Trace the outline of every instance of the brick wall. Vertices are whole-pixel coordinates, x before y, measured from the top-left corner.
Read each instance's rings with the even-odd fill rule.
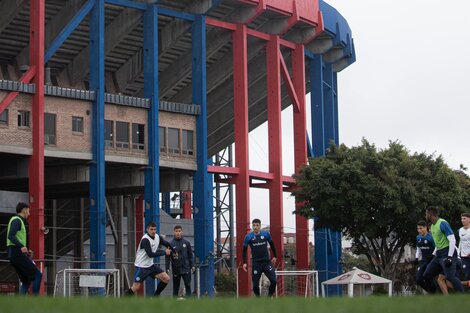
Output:
[[[45,146],[46,151],[85,152],[91,153],[92,142],[91,137],[92,107],[90,102],[64,98],[45,96],[45,113],[56,114],[56,145]],[[106,149],[106,156],[119,156],[143,159],[147,158],[148,137],[145,135],[145,150],[132,149],[132,123],[144,124],[147,135],[147,109],[107,104],[105,110],[105,119],[114,121],[114,129],[117,121],[129,122],[129,149],[114,148]],[[18,127],[17,115],[19,110],[31,111],[31,95],[22,94],[8,107],[9,121],[9,126],[0,126],[0,150],[5,151],[2,147],[9,147],[32,148],[31,137],[31,128]],[[194,132],[194,144],[195,142],[195,117],[189,115],[165,112],[160,111],[159,116],[160,126],[191,130]],[[161,152],[161,160],[182,162],[189,164],[194,164],[196,156],[176,155],[168,155]],[[72,132],[72,116],[83,117],[83,133]],[[6,92],[0,90],[0,100],[6,96]],[[32,127],[32,115],[29,123]]]

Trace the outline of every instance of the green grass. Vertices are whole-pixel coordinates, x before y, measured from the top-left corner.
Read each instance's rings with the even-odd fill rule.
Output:
[[[25,313],[29,312],[40,313],[44,312],[53,313],[86,313],[90,312],[111,313],[184,313],[194,312],[213,313],[243,313],[247,312],[264,313],[300,313],[307,312],[311,313],[376,312],[384,313],[421,312],[458,312],[470,305],[470,299],[468,295],[461,296],[424,296],[387,298],[389,297],[371,297],[350,299],[346,298],[312,299],[307,300],[301,298],[263,299],[247,298],[237,299],[231,298],[177,300],[166,298],[123,298],[119,299],[93,298],[76,298],[22,297],[18,296],[0,297],[0,313]]]

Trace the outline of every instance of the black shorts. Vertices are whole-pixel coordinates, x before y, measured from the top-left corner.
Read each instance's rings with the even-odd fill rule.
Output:
[[[134,277],[134,282],[139,283],[140,283],[144,282],[146,278],[150,276],[150,277],[154,278],[155,276],[164,272],[160,267],[155,264],[152,264],[154,265],[148,268],[142,268],[138,267],[134,268],[136,269]]]
[[[36,273],[39,271],[36,266],[33,262],[30,257],[25,254],[20,254],[10,258],[10,262],[11,264],[15,269],[22,283],[28,283],[34,280]]]

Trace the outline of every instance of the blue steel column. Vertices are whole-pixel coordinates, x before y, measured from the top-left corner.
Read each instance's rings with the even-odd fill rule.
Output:
[[[196,123],[197,163],[197,171],[194,178],[194,220],[195,242],[195,252],[197,263],[205,264],[201,268],[201,275],[200,290],[202,295],[206,293],[210,296],[214,295],[213,285],[214,287],[213,234],[212,175],[207,173],[208,161],[207,130],[206,63],[206,34],[205,17],[201,15],[196,15],[192,27],[192,97],[193,103],[197,104],[201,106],[201,114],[197,116]]]
[[[323,156],[329,146],[331,140],[338,144],[338,135],[337,137],[338,126],[336,90],[336,75],[333,71],[331,64],[325,64],[321,55],[317,55],[310,61],[311,93],[311,99],[312,111],[311,109],[313,151],[315,157]],[[319,281],[320,283],[336,276],[343,272],[339,263],[341,255],[341,233],[325,228],[319,229],[315,228],[315,262],[316,268],[319,272]],[[335,286],[327,288],[327,295],[336,295],[341,293],[340,287]]]
[[[335,231],[335,242],[334,247],[335,253],[334,258],[334,262],[331,262],[332,270],[336,270],[336,276],[337,276],[343,273],[342,262],[341,263],[342,257],[342,233],[339,231]],[[333,104],[332,102],[334,113],[334,118],[335,136],[334,140],[336,145],[339,145],[339,127],[338,104],[337,81],[337,73],[333,72],[332,88],[333,92]],[[340,286],[336,286],[336,294],[341,295],[342,293],[342,289]]]
[[[105,251],[106,247],[105,236],[106,219],[105,200],[105,161],[104,138],[104,82],[105,54],[104,50],[105,38],[105,13],[104,0],[96,0],[90,16],[90,89],[95,92],[95,100],[93,101],[92,130],[92,144],[93,160],[90,165],[90,230],[90,242],[91,268],[105,268]]]
[[[332,64],[326,63],[324,65],[324,120],[325,124],[324,131],[325,129],[324,143],[327,150],[332,140],[336,144],[338,143],[337,130],[336,98],[335,89],[335,74],[333,71]],[[328,244],[329,247],[327,268],[328,272],[328,278],[337,277],[340,273],[338,270],[341,245],[341,233],[333,230],[327,230],[330,232],[329,237],[330,241]],[[330,286],[328,289],[328,295],[336,295],[340,293],[339,286]]]
[[[158,10],[156,5],[148,5],[147,9],[144,13],[144,82],[144,96],[152,101],[148,113],[148,157],[149,163],[145,170],[145,189],[144,194],[145,206],[144,210],[145,222],[144,229],[150,221],[156,222],[158,234],[160,230],[159,199],[159,148],[158,119],[159,98],[158,97]],[[153,295],[155,288],[155,280],[152,278],[146,280],[146,295]]]

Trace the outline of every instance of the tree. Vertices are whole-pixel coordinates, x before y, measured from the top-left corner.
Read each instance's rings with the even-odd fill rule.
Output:
[[[432,205],[442,208],[441,216],[445,218],[455,227],[460,225],[460,213],[470,209],[470,180],[463,170],[455,171],[448,167],[441,156],[429,155],[425,153],[410,153],[401,143],[391,141],[386,149],[380,150],[364,139],[360,146],[349,148],[344,145],[339,146],[331,145],[326,156],[309,160],[309,164],[302,168],[296,179],[298,187],[293,193],[302,204],[296,213],[315,220],[315,227],[326,227],[341,231],[352,240],[354,254],[364,254],[380,275],[395,280],[398,261],[402,258],[405,245],[415,245],[416,229],[416,221],[424,219],[425,207]]]

